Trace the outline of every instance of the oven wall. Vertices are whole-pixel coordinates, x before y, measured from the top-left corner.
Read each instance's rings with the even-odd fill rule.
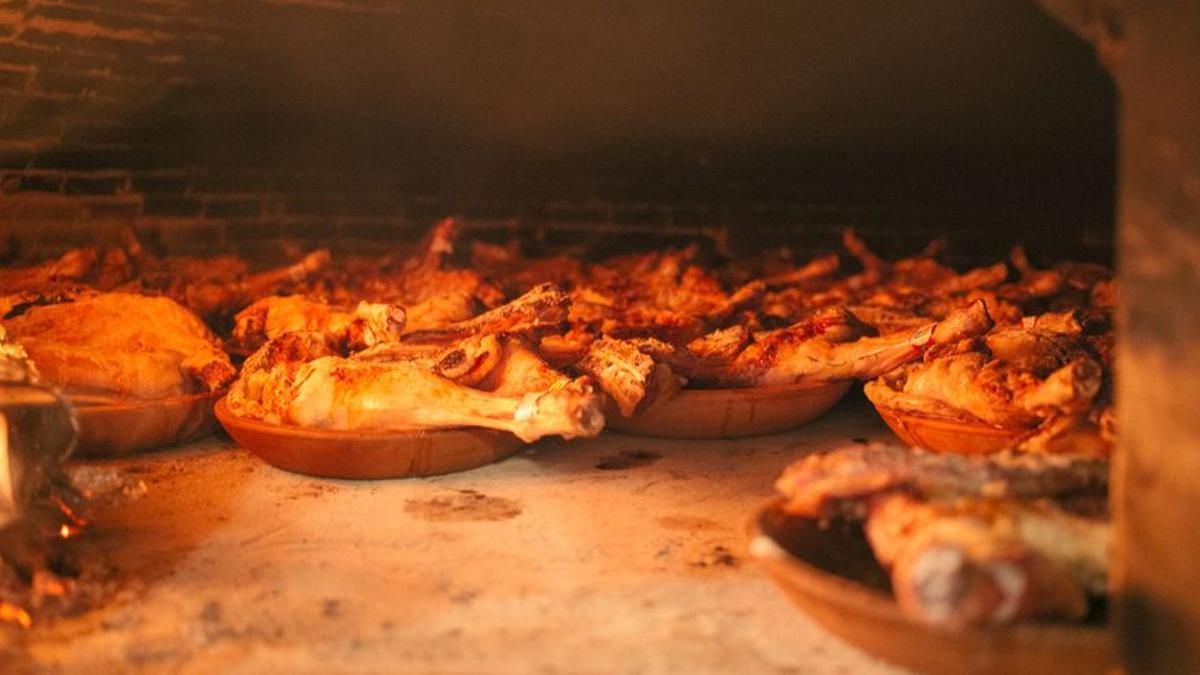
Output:
[[[130,224],[154,231],[175,251],[215,244],[237,248],[280,237],[386,239],[410,235],[433,219],[454,212],[474,219],[551,223],[619,223],[653,230],[729,226],[744,243],[818,239],[824,246],[835,226],[854,224],[903,250],[933,235],[950,234],[977,247],[1026,239],[1052,253],[1103,255],[1111,240],[1114,131],[1112,87],[1088,48],[1029,3],[972,1],[806,3],[661,0],[647,3],[584,2],[556,8],[532,0],[493,4],[340,0],[21,0],[0,4],[0,226],[19,233],[25,252],[92,240],[97,233]]]

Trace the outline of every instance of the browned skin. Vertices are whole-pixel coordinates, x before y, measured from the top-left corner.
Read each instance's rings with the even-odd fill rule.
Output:
[[[470,426],[506,430],[529,442],[546,435],[595,436],[604,424],[601,402],[587,378],[552,377],[549,368],[519,341],[499,341],[486,335],[481,342],[433,355],[403,354],[393,359],[395,345],[382,345],[383,350],[349,357],[331,355],[323,335],[290,333],[268,343],[246,362],[239,380],[231,387],[228,402],[233,413],[297,427],[369,431],[424,429]],[[490,390],[468,386],[445,375],[476,385],[487,385]],[[493,360],[496,344],[508,352]]]
[[[607,395],[614,400],[623,416],[629,417],[641,407],[670,396],[681,388],[681,381],[666,364],[657,362],[644,351],[651,351],[645,340],[624,340],[609,338],[601,338],[592,342],[586,355],[575,366],[580,372],[590,375]]]
[[[893,592],[905,614],[919,621],[949,630],[1010,623],[1036,617],[1081,618],[1086,611],[1088,593],[1104,593],[1107,575],[1110,530],[1106,519],[1076,515],[1047,500],[1032,502],[993,498],[927,501],[896,492],[873,500],[864,531],[880,563],[891,570]]]
[[[316,332],[325,335],[326,339],[343,351],[363,349],[382,342],[398,341],[405,327],[407,317],[404,309],[397,305],[361,303],[354,307],[339,307],[297,296],[269,296],[258,300],[236,315],[231,344],[238,349],[253,351],[269,340],[290,332]]]
[[[3,323],[10,338],[25,348],[48,382],[74,392],[111,394],[141,398],[158,398],[217,390],[232,380],[235,370],[215,337],[194,314],[170,299],[119,293],[86,294],[68,302],[35,306]]]
[[[528,334],[560,332],[567,320],[570,297],[559,288],[551,284],[542,284],[511,302],[467,320],[438,328],[413,332],[404,337],[405,341],[414,343],[429,342],[447,342],[482,333],[517,333]]]
[[[1086,609],[1086,596],[1104,591],[1108,566],[1109,529],[1104,510],[1108,461],[1086,457],[994,455],[988,458],[938,454],[878,444],[847,446],[825,454],[806,457],[787,468],[775,485],[786,499],[785,509],[799,516],[821,519],[840,517],[865,520],[864,530],[879,562],[891,570],[893,589],[902,610],[912,619],[950,630],[980,625],[1009,623],[1032,617],[1080,618]]]
[[[98,253],[92,248],[79,248],[68,251],[55,260],[28,267],[0,268],[0,294],[9,294],[41,291],[56,283],[79,281],[88,277],[96,266]]]
[[[737,330],[731,330],[712,335],[697,344],[698,351],[682,350],[662,356],[675,370],[693,382],[713,386],[741,386],[789,384],[804,381],[828,381],[876,376],[919,358],[933,345],[948,344],[985,333],[992,325],[984,304],[976,303],[954,313],[940,323],[931,323],[907,335],[872,337],[865,334],[870,330],[844,309],[823,311],[787,328],[760,335],[731,358],[727,357],[744,338]]]
[[[957,345],[952,349],[930,352],[925,359],[867,384],[864,391],[875,405],[896,411],[981,421],[995,426],[1015,430],[1038,430],[1037,438],[1030,438],[1030,449],[1045,451],[1057,444],[1051,440],[1071,435],[1093,449],[1104,447],[1075,432],[1090,425],[1094,436],[1097,431],[1086,418],[1095,405],[1103,403],[1104,365],[1081,332],[1083,328],[1072,312],[1026,317],[1021,324],[996,328],[978,341]],[[1066,418],[1078,422],[1073,426],[1063,425]]]
[[[828,453],[806,457],[788,467],[776,482],[776,489],[786,497],[788,512],[815,518],[836,514],[865,514],[865,505],[876,495],[897,492],[932,498],[1003,496],[1024,499],[1080,494],[1103,494],[1108,486],[1108,459],[1087,457],[1000,454],[984,457],[941,454],[880,444],[847,446]]]

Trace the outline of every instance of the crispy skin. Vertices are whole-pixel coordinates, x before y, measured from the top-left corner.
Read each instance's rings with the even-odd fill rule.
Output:
[[[40,376],[36,368],[23,347],[10,341],[4,328],[0,324],[0,382],[27,383],[35,383],[40,381]]]
[[[754,341],[732,358],[727,358],[729,343],[742,339],[733,331],[714,336],[699,345],[703,351],[680,350],[675,356],[666,355],[674,369],[692,382],[713,386],[765,386],[810,381],[828,381],[877,376],[919,358],[933,345],[951,343],[986,332],[992,324],[983,303],[976,303],[952,315],[942,322],[928,324],[910,334],[881,337],[865,336],[867,328],[844,310],[823,311],[787,328],[756,336]]]
[[[864,530],[876,556],[892,573],[892,586],[902,610],[913,619],[941,628],[954,630],[973,626],[1003,624],[1034,617],[1081,618],[1087,609],[1086,595],[1105,592],[1111,531],[1107,519],[1075,515],[1047,500],[1024,502],[1007,499],[962,499],[930,502],[897,492],[874,500]]]
[[[337,307],[300,296],[268,296],[257,301],[236,315],[231,344],[241,349],[254,350],[269,340],[290,332],[315,332],[323,334],[330,343],[344,350],[363,349],[383,342],[398,341],[406,323],[406,312],[397,305],[375,304],[363,302],[352,308]]]
[[[650,339],[636,340],[622,340],[610,338],[602,338],[591,343],[587,354],[576,366],[578,370],[591,376],[606,394],[614,399],[623,417],[630,417],[639,409],[668,398],[680,389],[682,385],[680,378],[673,374],[669,366],[663,363],[658,363],[644,351],[652,349],[647,343]]]
[[[1007,497],[1025,499],[1081,494],[1103,494],[1108,485],[1108,459],[1091,457],[1000,454],[982,457],[941,454],[883,444],[846,446],[825,454],[808,456],[789,466],[776,482],[776,489],[786,497],[788,512],[816,518],[840,514],[864,516],[870,499],[881,494],[896,492],[931,498],[978,497]]]
[[[75,282],[85,279],[94,269],[98,259],[96,250],[91,248],[76,248],[68,251],[57,259],[29,267],[0,268],[0,294],[10,294],[43,290],[52,285],[65,282]]]
[[[802,459],[786,469],[775,486],[787,499],[785,509],[799,516],[822,519],[839,517],[865,520],[864,529],[878,562],[891,570],[892,586],[902,610],[912,619],[940,628],[954,630],[980,625],[1008,623],[1032,617],[1079,618],[1085,612],[1087,595],[1105,592],[1110,531],[1104,508],[1108,469],[1106,459],[1002,454],[984,458],[935,454],[879,444],[848,446]]]
[[[506,430],[529,442],[547,435],[558,435],[568,438],[596,435],[604,425],[600,401],[587,378],[570,379],[562,377],[550,381],[548,368],[518,341],[505,346],[514,350],[486,368],[482,379],[468,376],[478,370],[470,354],[479,354],[476,346],[464,350],[463,360],[447,357],[447,351],[432,356],[394,351],[403,345],[385,345],[349,358],[333,355],[321,334],[290,333],[268,343],[247,361],[240,377],[229,392],[229,406],[237,414],[300,427],[369,431],[422,429],[471,426]],[[438,373],[439,369],[453,370],[461,377],[491,387],[491,391],[467,386]],[[454,370],[462,363],[469,363],[465,371]],[[520,391],[521,386],[546,387]]]
[[[425,342],[444,343],[475,335],[487,333],[498,334],[503,333],[536,336],[561,331],[567,319],[570,303],[570,296],[552,284],[541,284],[513,301],[470,319],[436,328],[412,332],[404,337],[405,341],[415,343]]]
[[[196,316],[172,300],[120,293],[105,293],[83,297],[71,302],[33,307],[24,313],[4,322],[12,340],[26,349],[47,382],[76,393],[100,393],[146,398],[156,398],[218,390],[234,378],[235,370],[213,335]]]
[[[864,391],[874,404],[891,409],[980,420],[997,426],[1014,429],[1033,429],[1058,416],[1080,414],[1090,409],[1100,392],[1105,371],[1085,342],[1078,336],[1079,324],[1069,315],[1043,315],[1029,318],[1022,325],[1000,327],[986,335],[981,343],[967,345],[967,349],[949,353],[931,354],[924,362],[911,365],[901,371],[867,384]]]

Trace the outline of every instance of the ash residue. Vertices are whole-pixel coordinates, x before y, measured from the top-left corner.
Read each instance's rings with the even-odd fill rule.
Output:
[[[458,490],[451,494],[420,500],[407,500],[405,507],[406,513],[422,519],[434,521],[497,521],[510,519],[522,514],[522,507],[518,502],[505,498],[488,496],[474,490]]]
[[[644,450],[624,450],[617,454],[603,457],[594,465],[596,469],[609,471],[616,470],[623,470],[652,464],[661,459],[662,455]]]
[[[722,545],[717,545],[706,551],[690,562],[691,566],[697,568],[716,568],[725,567],[732,568],[740,565],[740,560],[726,547]]]

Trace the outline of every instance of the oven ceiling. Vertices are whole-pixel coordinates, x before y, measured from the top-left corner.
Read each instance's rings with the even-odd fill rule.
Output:
[[[1113,89],[1086,46],[1030,3],[941,0],[901,3],[873,0],[854,2],[593,2],[554,7],[532,1],[491,4],[333,0],[28,1],[0,9],[0,163],[13,170],[201,169],[249,192],[259,190],[246,173],[309,170],[380,177],[390,195],[490,195],[511,198],[716,202],[869,203],[1050,210],[1090,222],[1112,222]],[[63,190],[65,182],[31,176],[5,188]]]

